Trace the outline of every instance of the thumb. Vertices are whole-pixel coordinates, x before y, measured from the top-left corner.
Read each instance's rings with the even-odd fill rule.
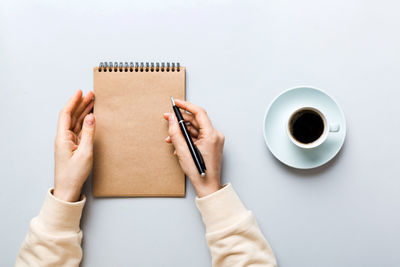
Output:
[[[88,155],[91,155],[93,150],[93,146],[95,129],[95,119],[94,115],[91,113],[84,118],[84,121],[82,126],[81,137],[80,143],[78,149],[82,153],[88,153]]]
[[[182,135],[176,118],[174,114],[170,113],[168,118],[169,124],[169,128],[168,132],[171,139],[171,141],[175,148],[177,154],[179,155],[184,152],[185,148],[187,148],[185,145],[185,141]]]

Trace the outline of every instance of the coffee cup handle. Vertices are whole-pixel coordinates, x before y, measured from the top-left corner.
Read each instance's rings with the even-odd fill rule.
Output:
[[[336,123],[332,123],[334,124],[330,124],[329,131],[332,132],[339,132],[340,130],[340,125]]]

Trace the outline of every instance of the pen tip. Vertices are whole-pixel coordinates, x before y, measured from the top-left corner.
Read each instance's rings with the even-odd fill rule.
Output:
[[[172,96],[171,97],[171,101],[173,106],[175,106],[175,102]]]
[[[204,173],[205,172],[201,173],[201,177],[205,177],[207,175]]]

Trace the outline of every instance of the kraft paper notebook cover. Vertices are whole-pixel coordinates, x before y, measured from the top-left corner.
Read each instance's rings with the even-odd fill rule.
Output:
[[[163,117],[163,112],[172,112],[170,97],[185,99],[185,68],[173,63],[148,63],[144,64],[134,63],[101,63],[99,67],[94,68],[94,87],[95,97],[94,112],[96,120],[96,127],[94,149],[93,182],[93,195],[97,197],[130,196],[172,196],[181,197],[185,196],[185,177],[173,152],[173,146],[163,141],[168,135],[168,123]]]

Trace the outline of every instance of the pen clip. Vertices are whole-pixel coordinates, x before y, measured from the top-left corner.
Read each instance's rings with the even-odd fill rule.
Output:
[[[199,159],[199,161],[203,169],[206,170],[206,166],[203,158],[201,153],[197,147],[197,146],[194,145],[195,150],[197,155]]]

